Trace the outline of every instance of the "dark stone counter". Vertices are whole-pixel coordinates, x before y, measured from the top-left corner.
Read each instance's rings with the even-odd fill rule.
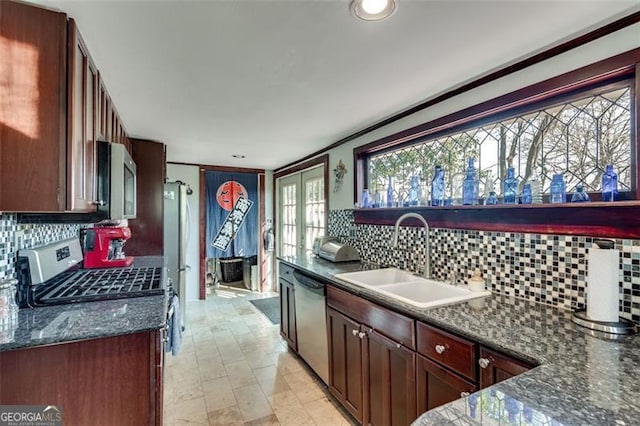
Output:
[[[332,284],[411,317],[468,338],[490,348],[539,365],[530,371],[423,414],[415,421],[414,425],[455,424],[459,425],[506,424],[636,425],[640,423],[640,341],[640,336],[624,337],[614,342],[601,335],[591,335],[571,321],[572,313],[558,308],[498,294],[465,302],[428,309],[418,308],[359,286],[335,279],[334,274],[361,270],[358,263],[335,264],[313,257],[285,257],[280,260]]]
[[[0,330],[0,352],[18,349],[83,340],[116,336],[160,329],[165,326],[167,313],[167,294],[160,295],[128,298],[32,308],[23,308],[19,310],[17,327]],[[160,255],[155,257],[139,257],[135,259],[134,267],[163,267],[163,259]]]

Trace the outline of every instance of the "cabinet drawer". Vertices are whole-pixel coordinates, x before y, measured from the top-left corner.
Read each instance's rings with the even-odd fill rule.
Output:
[[[288,265],[281,262],[280,261],[279,268],[279,277],[288,281],[293,284],[293,273],[295,269],[292,267]]]
[[[357,321],[360,322],[408,348],[415,350],[415,321],[405,316],[375,304],[363,298],[341,290],[329,285],[327,288],[327,304],[337,310]]]
[[[462,375],[475,382],[477,373],[477,357],[478,345],[472,342],[427,325],[422,323],[417,323],[417,340],[418,352],[427,357],[440,363],[454,371]]]

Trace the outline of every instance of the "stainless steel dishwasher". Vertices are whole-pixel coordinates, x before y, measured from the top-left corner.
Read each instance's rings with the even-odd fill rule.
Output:
[[[326,284],[298,271],[294,271],[294,287],[298,353],[326,384],[329,379],[328,356],[328,349],[326,323]]]

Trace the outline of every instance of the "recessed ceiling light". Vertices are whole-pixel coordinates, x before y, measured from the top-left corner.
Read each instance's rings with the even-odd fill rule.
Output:
[[[243,159],[247,157],[244,155],[239,154],[235,154],[231,156],[238,159]]]
[[[395,11],[397,9],[396,0],[352,0],[351,5],[351,11],[358,18],[369,21],[375,21],[384,19],[392,15]]]

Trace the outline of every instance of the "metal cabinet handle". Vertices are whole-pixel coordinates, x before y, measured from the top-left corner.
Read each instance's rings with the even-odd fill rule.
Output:
[[[358,335],[359,338],[362,339],[368,334],[365,332],[359,332]]]
[[[462,398],[467,397],[471,394],[468,392],[464,391],[460,393],[460,397]]]
[[[478,362],[480,367],[484,369],[488,367],[489,366],[491,362],[489,359],[485,358],[480,358]]]
[[[399,348],[401,348],[402,344],[400,343],[396,343],[396,347]]]
[[[441,354],[445,351],[446,347],[443,345],[436,345],[435,347],[435,351],[439,354]]]
[[[352,331],[352,335],[355,336],[359,335],[358,334],[358,330],[357,329],[353,329]]]
[[[89,203],[96,206],[105,206],[106,204],[107,203],[103,200],[94,200]]]

